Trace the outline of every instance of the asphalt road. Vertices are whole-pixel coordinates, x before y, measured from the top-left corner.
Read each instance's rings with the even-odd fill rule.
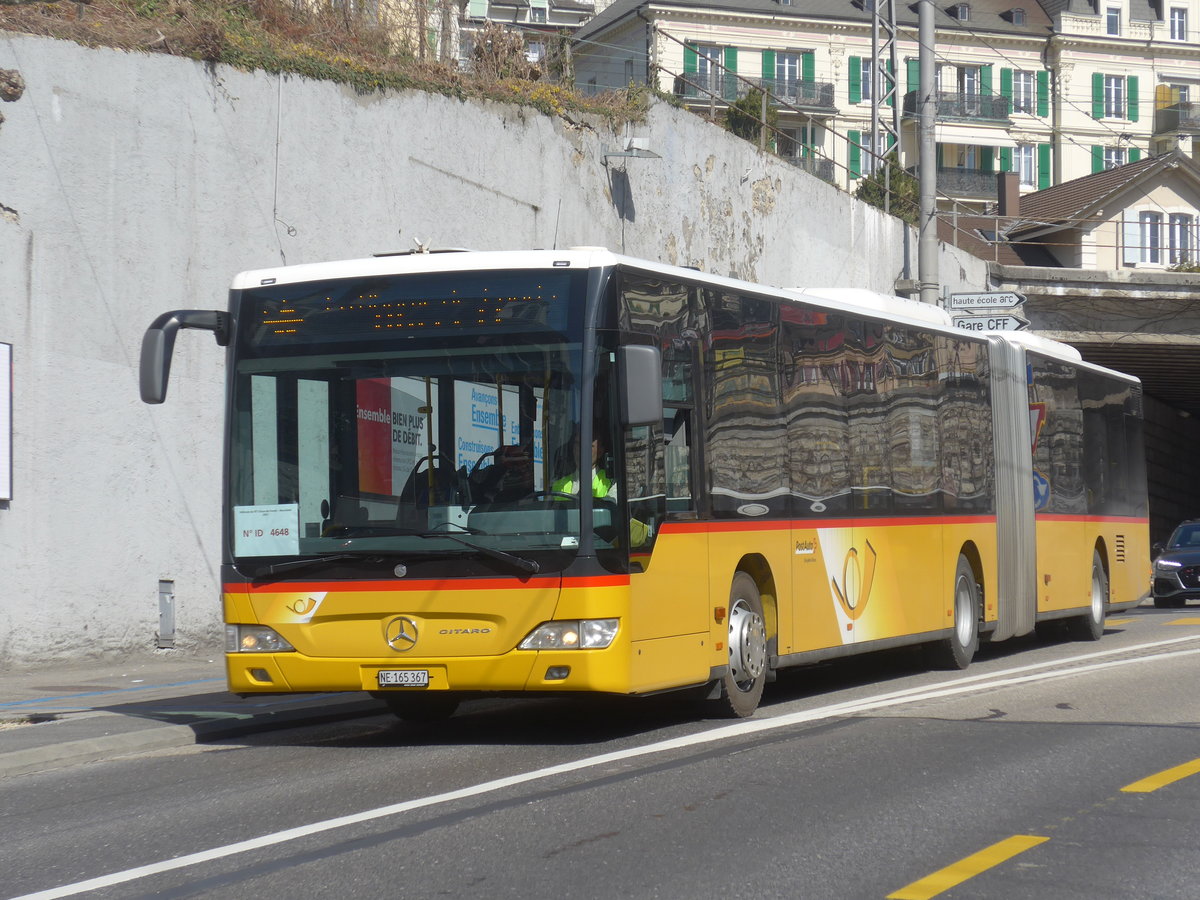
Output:
[[[4,779],[0,786],[0,896],[182,897],[793,898],[1195,898],[1200,890],[1200,695],[1200,610],[1140,610],[1114,618],[1102,642],[1078,643],[1029,639],[984,650],[966,673],[928,671],[915,652],[897,652],[786,673],[768,692],[758,716],[745,722],[706,719],[675,701],[480,701],[439,726],[414,726],[378,716]]]

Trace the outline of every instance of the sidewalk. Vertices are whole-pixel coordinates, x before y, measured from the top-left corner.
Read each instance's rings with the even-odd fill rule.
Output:
[[[223,657],[194,657],[173,651],[162,651],[127,662],[111,661],[53,666],[41,669],[0,672],[0,778],[146,751],[186,746],[304,724],[335,721],[384,713],[386,708],[363,693],[286,695],[239,698],[226,691]]]

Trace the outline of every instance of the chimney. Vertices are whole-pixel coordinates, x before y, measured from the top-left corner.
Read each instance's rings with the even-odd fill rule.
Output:
[[[1019,177],[1016,172],[1002,172],[997,174],[998,215],[1002,217],[1017,217],[1019,213],[1020,202]]]

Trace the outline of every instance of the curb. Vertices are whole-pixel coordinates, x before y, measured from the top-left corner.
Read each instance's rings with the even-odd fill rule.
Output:
[[[116,734],[106,734],[84,739],[42,745],[0,754],[0,778],[44,772],[63,767],[152,751],[193,746],[249,735],[387,714],[386,706],[375,700],[360,700],[352,702],[279,713],[266,713],[245,719],[233,720],[227,717],[205,719],[189,724],[159,724]]]

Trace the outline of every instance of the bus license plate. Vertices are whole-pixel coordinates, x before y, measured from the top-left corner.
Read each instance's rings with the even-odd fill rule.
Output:
[[[383,687],[429,687],[429,670],[380,670],[378,674],[378,686]]]

